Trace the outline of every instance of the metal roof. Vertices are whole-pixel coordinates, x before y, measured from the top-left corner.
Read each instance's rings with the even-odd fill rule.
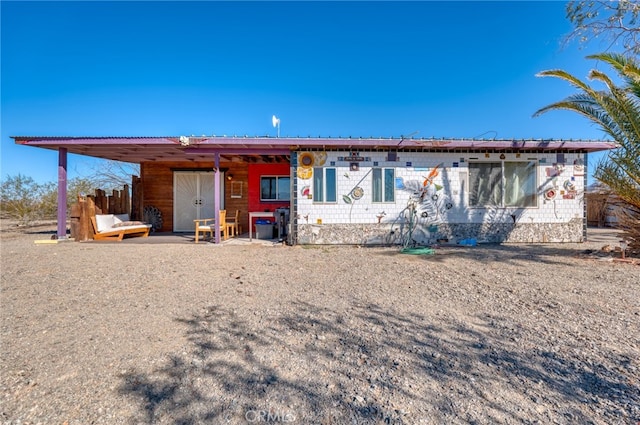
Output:
[[[492,151],[522,150],[533,151],[569,151],[592,152],[617,148],[616,144],[610,141],[594,140],[517,139],[482,139],[416,138],[309,137],[227,136],[208,136],[128,137],[118,137],[12,136],[16,144],[55,150],[66,148],[69,153],[135,163],[150,161],[211,161],[213,152],[218,152],[224,155],[286,154],[292,151],[308,149],[347,150],[432,150],[447,151],[451,150]]]

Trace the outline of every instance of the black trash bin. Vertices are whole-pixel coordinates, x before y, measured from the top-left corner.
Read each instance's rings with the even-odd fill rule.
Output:
[[[279,241],[284,241],[284,240],[288,233],[289,215],[289,207],[281,207],[275,209],[276,223],[276,231],[273,237],[277,237]]]

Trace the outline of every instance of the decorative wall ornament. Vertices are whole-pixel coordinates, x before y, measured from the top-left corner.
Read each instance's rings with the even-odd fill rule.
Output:
[[[553,200],[556,196],[557,193],[555,189],[551,188],[553,189],[547,189],[544,193],[544,198],[547,200]]]
[[[356,186],[351,192],[351,196],[354,200],[358,200],[362,198],[364,194],[364,191],[360,186]]]
[[[298,166],[302,168],[310,168],[314,166],[315,160],[315,155],[311,152],[302,152],[298,154]]]
[[[324,152],[316,152],[315,155],[315,162],[317,166],[322,166],[325,164],[327,157],[327,153],[323,151]]]
[[[351,222],[351,215],[353,207],[354,202],[353,204],[352,200],[356,201],[362,198],[364,194],[364,190],[359,186],[367,177],[373,170],[373,168],[369,168],[369,170],[364,175],[352,188],[347,195],[343,195],[343,201],[348,204],[351,204],[351,207],[349,211],[349,222]],[[348,178],[348,177],[345,172],[345,177]]]
[[[143,213],[143,221],[152,225],[152,231],[156,231],[162,228],[163,223],[162,212],[156,207],[152,205],[144,206]]]
[[[444,164],[441,163],[434,167],[428,175],[427,177],[424,177],[423,187],[427,187],[432,184],[433,184],[433,181],[439,174],[438,168]]]
[[[573,175],[576,176],[584,176],[585,169],[584,164],[584,162],[582,158],[577,158],[573,163]]]
[[[297,175],[299,178],[304,180],[309,179],[313,176],[313,168],[306,168],[298,167],[297,170]]]

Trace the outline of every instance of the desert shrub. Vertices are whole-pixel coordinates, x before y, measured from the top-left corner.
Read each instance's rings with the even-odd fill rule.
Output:
[[[20,225],[26,225],[35,220],[50,219],[57,219],[58,194],[57,183],[51,182],[37,183],[30,177],[19,174],[15,176],[7,176],[0,186],[0,211],[2,217],[17,220]],[[84,195],[92,192],[96,186],[91,179],[83,178],[75,178],[68,181],[67,198],[67,212],[72,203],[76,202],[79,195]]]
[[[36,182],[30,177],[19,174],[16,176],[9,176],[4,180],[0,186],[0,211],[3,217],[18,220],[20,224],[27,224],[32,221],[42,217],[42,200],[46,195],[47,187]]]
[[[622,231],[621,236],[628,241],[628,245],[630,250],[635,253],[640,253],[640,209],[627,203],[621,203],[616,210],[617,227]]]

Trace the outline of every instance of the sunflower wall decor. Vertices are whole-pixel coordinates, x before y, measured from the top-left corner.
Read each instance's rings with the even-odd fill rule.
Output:
[[[315,157],[313,153],[309,152],[302,152],[298,154],[298,166],[302,168],[312,168],[314,165],[315,161]]]

